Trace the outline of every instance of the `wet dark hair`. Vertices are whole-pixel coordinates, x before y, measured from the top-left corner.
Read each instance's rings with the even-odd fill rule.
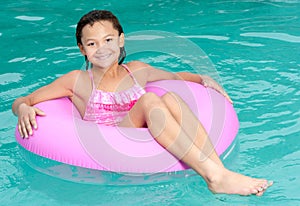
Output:
[[[119,37],[123,32],[124,34],[123,29],[119,21],[115,15],[111,12],[106,10],[93,10],[81,17],[81,18],[77,24],[76,31],[76,35],[77,45],[82,43],[81,39],[82,35],[82,29],[87,25],[94,26],[92,25],[96,22],[103,21],[108,21],[112,23],[114,29],[118,30]],[[120,49],[120,54],[118,62],[120,64],[123,62],[126,56],[125,48],[123,47],[121,48]],[[85,55],[86,64],[87,63],[86,67],[88,70],[88,64],[89,64],[86,56]]]

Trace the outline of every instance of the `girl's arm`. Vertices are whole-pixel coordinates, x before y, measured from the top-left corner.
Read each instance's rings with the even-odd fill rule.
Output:
[[[178,72],[180,73],[175,73],[181,78],[186,81],[189,81],[201,84],[206,87],[212,88],[213,89],[217,91],[222,94],[225,98],[227,98],[230,103],[234,103],[233,102],[229,96],[223,88],[223,87],[218,84],[215,80],[208,76],[204,75],[195,74],[186,72]]]
[[[179,76],[180,79],[187,81],[189,81],[201,84],[203,85],[204,84],[203,80],[203,76],[199,74],[195,74],[187,72],[177,72],[179,73],[175,73]]]
[[[45,86],[38,89],[32,93],[27,96],[18,98],[15,100],[12,106],[12,110],[15,115],[18,116],[18,127],[21,137],[28,137],[28,134],[32,136],[32,126],[35,130],[37,128],[36,119],[36,115],[45,115],[44,112],[33,106],[38,103],[48,100],[62,97],[66,96],[67,97],[73,97],[73,88],[78,75],[80,72],[79,70],[75,70],[57,79],[53,82]]]
[[[201,84],[206,87],[210,87],[210,88],[214,89],[220,93],[226,98],[227,98],[230,103],[232,103],[232,100],[222,87],[214,80],[211,77],[204,75],[195,74],[187,72],[182,72],[174,73],[158,69],[155,68],[147,64],[140,62],[135,62],[135,66],[145,69],[147,72],[147,76],[146,74],[147,79],[146,82],[149,82],[161,80],[182,80],[189,81]]]

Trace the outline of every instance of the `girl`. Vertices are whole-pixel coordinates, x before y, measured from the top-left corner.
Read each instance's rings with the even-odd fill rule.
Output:
[[[76,70],[70,72],[57,79],[52,83],[39,89],[25,97],[21,97],[15,100],[12,107],[14,114],[18,116],[18,128],[21,136],[28,138],[32,133],[32,127],[37,130],[36,115],[45,115],[44,112],[33,106],[40,102],[61,97],[69,97],[78,110],[84,120],[93,121],[100,124],[128,127],[147,127],[157,142],[196,171],[200,175],[204,178],[210,190],[215,193],[221,193],[247,195],[254,194],[260,196],[272,184],[263,179],[256,179],[232,172],[225,168],[216,153],[208,138],[206,131],[182,99],[174,93],[168,93],[161,97],[154,94],[145,92],[144,87],[148,82],[166,79],[181,79],[198,83],[215,89],[231,100],[223,89],[213,80],[209,77],[183,72],[176,74],[156,69],[144,63],[136,61],[125,64],[121,64],[125,56],[123,30],[117,18],[110,11],[96,10],[83,16],[77,24],[76,35],[78,47],[86,59],[87,67],[91,62],[92,68],[86,71]]]

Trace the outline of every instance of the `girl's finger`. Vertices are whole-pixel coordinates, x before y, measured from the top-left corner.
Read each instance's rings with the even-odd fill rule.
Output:
[[[31,113],[29,116],[29,120],[30,128],[31,130],[33,126],[34,129],[37,129],[36,116],[36,112]]]
[[[33,134],[32,130],[32,126],[29,120],[25,123],[26,129],[29,135],[32,135]]]
[[[223,93],[222,93],[225,98],[232,104],[233,104],[233,102],[228,94],[223,90]]]
[[[30,118],[30,123],[34,129],[37,129],[37,123],[35,117],[31,117],[33,118]]]
[[[43,111],[38,108],[35,108],[34,106],[35,115],[30,117],[30,121],[32,126],[33,126],[34,129],[37,129],[36,115],[43,116],[47,115],[43,112]]]
[[[222,89],[224,88],[219,85],[218,84],[216,90],[220,93],[232,104],[233,104],[233,102],[227,93],[224,89]]]
[[[35,113],[40,116],[45,116],[46,115],[44,111],[43,111],[38,108],[34,107]]]
[[[231,98],[230,98],[228,94],[226,94],[227,96],[226,97],[231,104],[233,104],[233,102]]]
[[[18,130],[21,137],[24,138],[24,134],[23,134],[21,125],[22,124],[18,123]]]
[[[26,137],[24,138],[28,138],[28,135],[25,124],[22,120],[21,122],[21,129],[23,134],[23,138]]]

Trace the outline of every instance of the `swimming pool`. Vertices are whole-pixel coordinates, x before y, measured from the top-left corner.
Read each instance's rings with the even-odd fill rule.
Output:
[[[295,0],[243,1],[152,1],[148,0],[137,2],[132,0],[122,4],[116,0],[106,2],[82,1],[19,1],[13,2],[5,0],[1,3],[0,22],[1,55],[0,68],[1,101],[0,110],[1,117],[0,144],[0,202],[4,205],[166,205],[227,205],[231,204],[244,205],[300,205],[299,187],[300,183],[300,108],[300,59],[300,17],[299,13],[300,1]],[[10,111],[11,104],[15,98],[24,95],[63,74],[73,69],[81,69],[83,60],[75,44],[74,29],[79,18],[85,13],[94,8],[111,10],[118,16],[127,33],[149,30],[158,30],[177,34],[202,48],[216,67],[220,80],[232,98],[241,123],[238,138],[239,146],[225,163],[229,168],[242,173],[274,180],[275,184],[261,197],[246,197],[211,194],[200,177],[189,181],[180,179],[167,183],[137,186],[131,185],[124,186],[90,185],[69,182],[40,173],[29,167],[21,157],[14,136],[15,125],[17,120]],[[149,63],[175,71],[187,68],[185,64],[165,54],[144,52],[130,58],[138,58]]]

